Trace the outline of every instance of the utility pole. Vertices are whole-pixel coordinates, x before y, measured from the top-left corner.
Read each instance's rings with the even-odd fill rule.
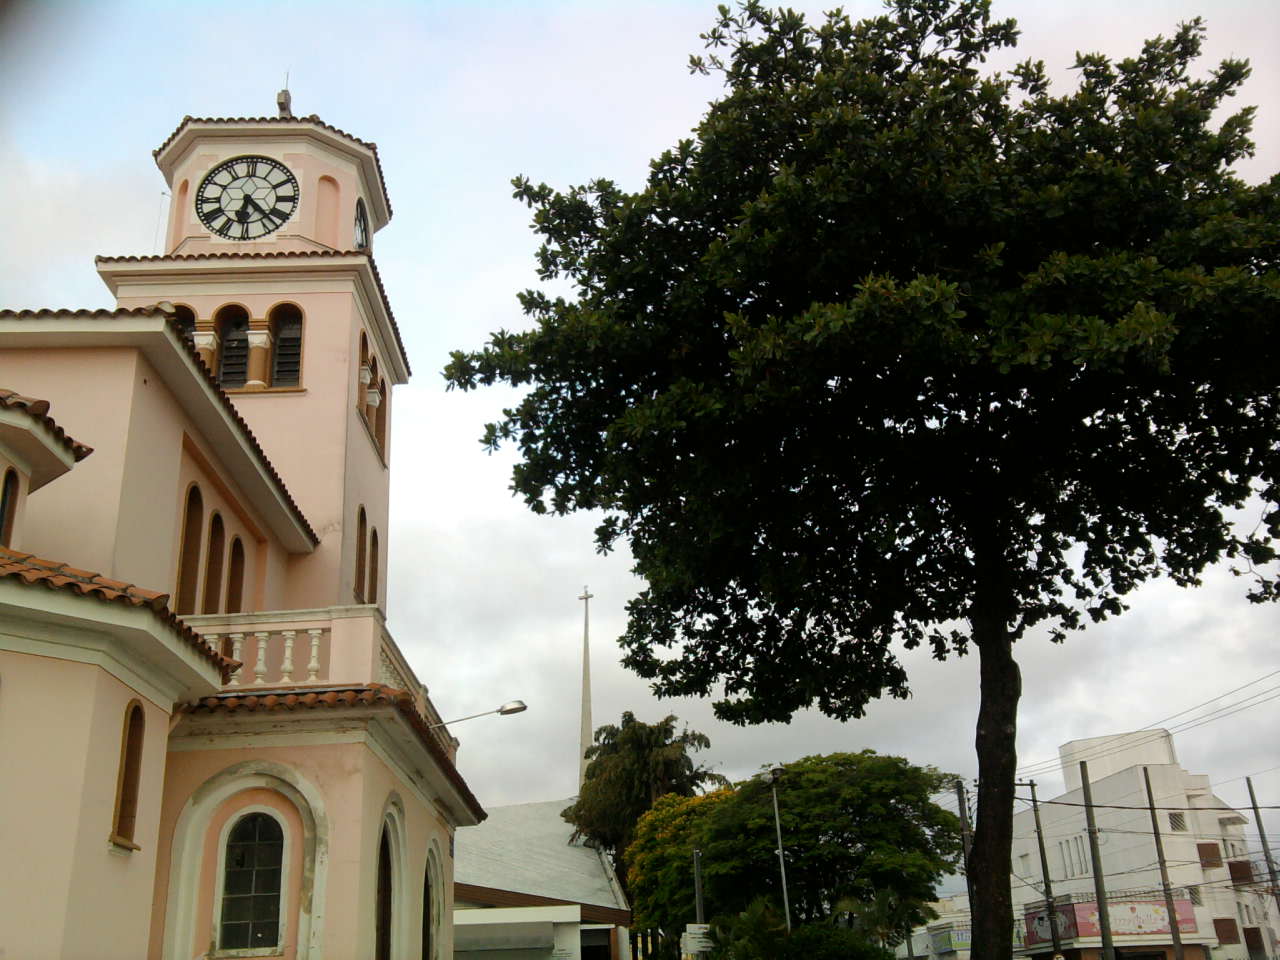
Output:
[[[695,849],[693,853],[694,865],[695,897],[695,911],[697,923],[704,923],[704,908],[703,891],[701,871],[701,855],[700,850]]]
[[[588,762],[586,754],[593,742],[591,707],[591,694],[589,660],[589,601],[594,597],[584,585],[584,592],[579,598],[584,604],[583,652],[580,733],[580,752],[579,756],[580,766],[579,793],[584,783]]]
[[[973,887],[969,868],[972,840],[968,816],[966,791],[962,780],[958,779],[955,782],[955,789],[958,801],[959,815],[961,823],[963,862],[969,906],[971,917],[976,905],[973,894]]]
[[[1169,881],[1161,834],[1148,769],[1145,765],[1143,770],[1150,815],[1167,913],[1169,917],[1174,953],[1174,960],[1185,960],[1179,925]]]
[[[1088,775],[1087,761],[1080,761],[1080,770],[1093,872],[1102,945],[1102,960],[1117,960],[1109,920],[1109,913],[1097,834],[1097,829],[1094,815],[1090,783]]]
[[[780,766],[770,769],[772,795],[778,844],[777,851],[780,865],[781,885],[787,932],[791,932],[792,928],[787,886],[784,852],[777,795],[777,783],[784,771]]]
[[[1251,777],[1245,777],[1257,826],[1268,869],[1270,884],[1273,896],[1276,902],[1278,911],[1280,911],[1280,883],[1277,879],[1277,871],[1264,830],[1263,823],[1252,782]]]
[[[1048,920],[1054,954],[1062,954],[1062,948],[1055,899],[1053,893],[1037,798],[1035,781],[1031,780],[1026,783],[1030,787],[1032,807],[1042,872],[1042,877],[1046,901]]]
[[[695,906],[696,924],[704,924],[704,905],[701,869],[701,853],[699,849],[693,850],[695,894]],[[694,951],[695,956],[702,957],[706,955],[704,950],[699,949]]]

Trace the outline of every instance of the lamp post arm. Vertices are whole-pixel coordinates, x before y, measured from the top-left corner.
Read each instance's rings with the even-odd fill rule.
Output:
[[[504,704],[498,708],[451,720],[430,725],[429,729],[434,729],[480,717],[495,714],[509,715],[525,711],[527,707],[523,701],[516,700]]]
[[[431,725],[430,729],[434,729],[447,726],[456,723],[500,712],[495,709],[455,719],[434,724]]]

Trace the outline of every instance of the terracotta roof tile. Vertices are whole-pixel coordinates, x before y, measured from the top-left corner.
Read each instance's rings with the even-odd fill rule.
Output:
[[[228,682],[231,673],[238,664],[215,650],[168,608],[169,595],[72,567],[62,562],[46,560],[33,555],[0,547],[0,578],[15,578],[29,585],[40,584],[50,589],[67,590],[78,595],[150,609],[185,642],[204,658],[219,668],[223,683]]]
[[[177,322],[173,313],[158,306],[126,309],[108,310],[58,310],[46,308],[35,310],[0,310],[0,318],[27,319],[54,314],[93,318],[108,318],[124,316],[150,316],[161,314],[204,376],[217,395],[222,405],[242,432],[254,452],[311,541],[318,545],[319,538],[289,491],[283,479],[276,470],[246,421],[241,416],[230,397],[221,389],[214,374],[207,367],[192,344],[187,340],[185,331]]]
[[[397,347],[407,372],[411,369],[398,325],[393,312],[381,277],[373,257],[365,250],[338,251],[334,250],[310,250],[306,251],[272,251],[218,252],[187,254],[107,256],[95,256],[95,263],[151,263],[184,261],[204,259],[276,259],[361,256],[367,259],[385,311],[390,320]]]
[[[157,158],[178,136],[188,124],[196,123],[211,124],[285,124],[308,123],[321,127],[371,151],[373,155],[389,217],[392,213],[392,208],[385,182],[385,177],[378,152],[376,143],[362,140],[349,133],[322,121],[316,114],[299,117],[220,118],[202,118],[185,116],[179,125],[161,145],[153,151],[153,157]]]
[[[339,709],[345,707],[394,707],[406,721],[476,817],[482,821],[487,815],[447,754],[430,724],[419,712],[410,693],[384,684],[373,683],[341,687],[257,689],[252,691],[228,691],[184,705],[180,711],[193,714],[234,714],[241,711],[262,712],[326,709]]]
[[[74,440],[49,416],[50,405],[48,401],[24,396],[8,389],[0,388],[0,408],[17,409],[24,410],[28,415],[48,429],[55,437],[73,456],[78,463],[93,452],[93,448]]]
[[[74,316],[82,318],[128,316],[148,316],[160,311],[154,306],[128,308],[80,308],[76,309],[60,308],[39,308],[15,310],[11,309],[0,309],[0,316],[22,319],[26,319],[54,314]]]

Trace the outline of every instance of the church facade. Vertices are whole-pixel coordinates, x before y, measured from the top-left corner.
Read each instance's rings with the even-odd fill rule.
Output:
[[[0,828],[10,867],[0,879],[0,956],[38,960],[185,960],[232,957],[441,960],[452,956],[453,832],[486,816],[454,765],[457,745],[384,624],[392,395],[411,370],[372,255],[373,236],[392,216],[376,147],[313,117],[293,117],[283,94],[279,117],[184,120],[154,154],[173,196],[162,256],[98,257],[97,270],[118,302],[112,311],[0,310],[0,755],[5,773]]]

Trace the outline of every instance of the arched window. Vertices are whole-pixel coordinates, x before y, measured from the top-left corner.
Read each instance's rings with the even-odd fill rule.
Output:
[[[360,365],[358,371],[355,405],[358,411],[363,411],[365,404],[365,392],[371,380],[370,360],[367,335],[363,330],[360,335],[359,348]]]
[[[225,609],[226,613],[242,613],[243,601],[243,586],[245,570],[245,553],[242,541],[239,537],[234,537],[231,545]]]
[[[363,396],[363,410],[366,422],[372,432],[376,422],[376,405],[378,401],[377,387],[379,378],[378,371],[378,365],[376,357],[371,357],[369,363],[370,380],[367,385],[362,388]]]
[[[369,572],[367,598],[367,603],[378,604],[379,588],[379,538],[375,527],[370,534],[369,561]]]
[[[375,414],[375,434],[379,448],[385,457],[386,451],[387,390],[385,379],[380,379],[378,386],[378,403]]]
[[[367,211],[363,198],[357,198],[354,222],[354,247],[359,250],[367,250],[369,246],[369,223]]]
[[[245,815],[233,827],[227,839],[218,946],[221,950],[271,948],[279,945],[282,866],[283,860],[283,832],[279,822],[268,814],[257,812]]]
[[[174,317],[182,331],[184,338],[188,344],[193,344],[196,324],[196,317],[194,311],[187,305],[177,305],[174,309]]]
[[[367,521],[364,507],[360,506],[357,513],[356,548],[354,591],[356,602],[364,603],[364,589],[366,573],[366,553]]]
[[[269,316],[274,346],[271,380],[271,385],[277,387],[297,386],[300,382],[302,339],[302,313],[299,307],[291,303],[279,304],[272,309]]]
[[[249,315],[242,306],[231,304],[220,308],[215,316],[215,325],[219,341],[218,380],[223,388],[242,388],[247,381],[249,348],[248,341]]]
[[[2,486],[0,486],[0,546],[7,547],[11,546],[19,493],[19,480],[16,470],[9,468],[5,473]]]
[[[133,700],[126,708],[122,737],[112,835],[112,840],[123,845],[136,847],[134,840],[136,825],[145,719],[143,709],[138,700]]]
[[[381,834],[378,859],[376,895],[375,960],[391,960],[392,923],[392,872],[390,842],[387,828],[384,824]]]
[[[432,882],[430,856],[424,868],[423,895],[423,907],[421,931],[422,943],[422,960],[434,960],[433,947],[432,904]]]
[[[225,529],[221,516],[215,511],[210,522],[202,612],[206,614],[217,613],[221,593],[225,543]]]
[[[188,493],[183,524],[178,567],[176,613],[181,615],[195,612],[202,525],[202,498],[198,486],[193,485]]]

